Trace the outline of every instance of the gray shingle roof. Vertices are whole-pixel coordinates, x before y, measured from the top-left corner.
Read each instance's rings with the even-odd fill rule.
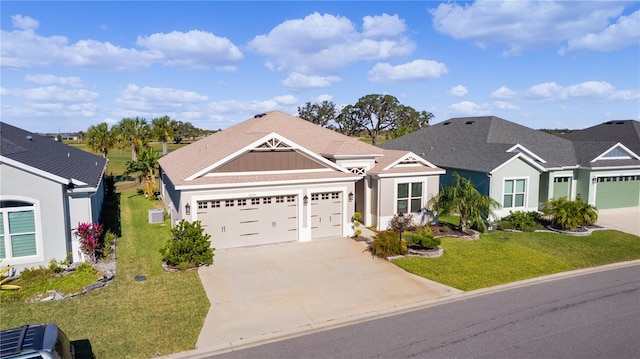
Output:
[[[104,158],[36,134],[29,132],[8,124],[0,122],[0,155],[6,158],[65,179],[79,181],[93,187],[97,186],[105,170],[107,162]]]
[[[557,136],[574,141],[598,141],[619,142],[640,156],[640,122],[635,120],[622,120],[620,121],[609,121],[598,125],[564,134],[560,134]]]
[[[640,155],[640,122],[631,120],[609,122],[590,128],[562,135],[553,135],[492,116],[481,117],[453,118],[379,145],[387,149],[401,149],[411,151],[428,159],[437,166],[487,172],[491,171],[516,154],[507,151],[517,144],[532,152],[546,162],[537,163],[544,168],[553,168],[569,166],[593,167],[638,166],[640,162],[636,159],[620,160],[592,161],[619,142],[623,144],[635,153]]]
[[[514,152],[506,152],[518,143],[547,162],[538,164],[544,167],[551,167],[564,166],[575,164],[576,160],[574,149],[570,141],[492,116],[482,117],[453,118],[430,126],[393,140],[384,143],[379,146],[388,149],[402,149],[411,151],[428,159],[437,166],[474,170],[484,172],[489,172],[517,154]]]

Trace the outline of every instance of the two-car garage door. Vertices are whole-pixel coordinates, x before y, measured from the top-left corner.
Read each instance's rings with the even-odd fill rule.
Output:
[[[300,197],[292,193],[291,195],[261,196],[246,198],[235,198],[208,200],[198,200],[196,220],[200,220],[203,227],[207,233],[211,235],[212,247],[221,249],[295,241],[300,240],[300,225],[303,221],[299,220]],[[342,236],[343,230],[343,205],[341,192],[320,192],[311,194],[303,200],[310,202],[310,230],[311,239]]]
[[[596,187],[596,199],[595,204],[597,209],[607,209],[616,208],[635,207],[640,205],[640,176],[609,176],[607,177],[598,177]]]
[[[293,195],[243,198],[233,198],[217,200],[198,201],[197,220],[200,220],[206,232],[212,236],[211,240],[213,248],[228,248],[293,241],[298,241],[298,195]]]

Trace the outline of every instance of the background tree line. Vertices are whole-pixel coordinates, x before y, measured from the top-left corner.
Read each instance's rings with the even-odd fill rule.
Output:
[[[139,153],[147,146],[150,140],[154,139],[162,143],[162,154],[167,154],[167,144],[170,140],[179,145],[184,140],[188,139],[192,140],[201,136],[207,135],[210,131],[199,129],[192,125],[191,123],[174,120],[167,116],[157,118],[153,119],[149,123],[146,119],[137,117],[133,118],[124,118],[117,124],[110,128],[106,122],[90,126],[86,133],[82,132],[82,137],[85,138],[87,146],[92,150],[101,153],[104,158],[107,158],[109,151],[115,148],[130,148],[132,161],[136,161]]]
[[[348,136],[360,136],[364,134],[371,138],[372,144],[376,145],[380,136],[385,135],[389,138],[396,138],[427,126],[434,115],[426,111],[418,111],[409,106],[401,104],[396,97],[390,95],[370,94],[362,97],[353,105],[348,105],[339,110],[333,102],[328,101],[312,104],[308,102],[303,106],[298,108],[298,116],[303,119],[334,130]]]

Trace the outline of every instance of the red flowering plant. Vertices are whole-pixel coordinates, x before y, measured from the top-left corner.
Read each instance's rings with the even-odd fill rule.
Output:
[[[99,238],[103,231],[103,226],[98,223],[79,223],[74,234],[81,239],[79,239],[80,244],[80,248],[83,254],[87,257],[90,262],[95,263],[96,261],[96,252],[99,246]]]

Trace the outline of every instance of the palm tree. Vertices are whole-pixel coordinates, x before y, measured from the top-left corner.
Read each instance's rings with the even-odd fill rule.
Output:
[[[137,161],[137,153],[142,147],[148,143],[148,139],[150,134],[150,130],[146,120],[145,119],[136,117],[137,118],[125,118],[120,121],[117,127],[117,131],[121,146],[123,147],[130,146],[131,150],[131,156],[133,162]]]
[[[593,206],[582,200],[571,201],[564,197],[553,199],[545,202],[541,209],[544,214],[552,217],[552,226],[564,230],[571,231],[578,227],[593,225],[596,221],[598,217],[597,209]]]
[[[174,128],[172,125],[172,120],[168,116],[164,116],[152,120],[152,133],[158,140],[162,142],[162,154],[165,155],[167,154],[167,144],[169,139],[173,138]]]
[[[155,151],[152,147],[148,146],[141,150],[140,150],[138,158],[136,161],[128,161],[124,176],[127,176],[134,173],[139,173],[139,179],[144,188],[145,192],[151,199],[153,194],[157,189],[156,179],[158,172],[158,159],[162,156]]]
[[[103,158],[107,158],[109,150],[114,147],[116,143],[116,139],[112,131],[110,131],[106,122],[96,125],[90,126],[88,130],[86,135],[87,141],[87,145],[91,150],[102,153]]]
[[[461,177],[458,173],[454,173],[456,185],[444,187],[440,190],[439,194],[430,200],[429,204],[434,210],[438,210],[441,215],[456,214],[460,215],[460,223],[461,231],[466,232],[468,223],[472,227],[483,232],[487,230],[485,223],[486,219],[493,215],[493,210],[500,208],[500,204],[492,198],[481,194],[468,179]]]

